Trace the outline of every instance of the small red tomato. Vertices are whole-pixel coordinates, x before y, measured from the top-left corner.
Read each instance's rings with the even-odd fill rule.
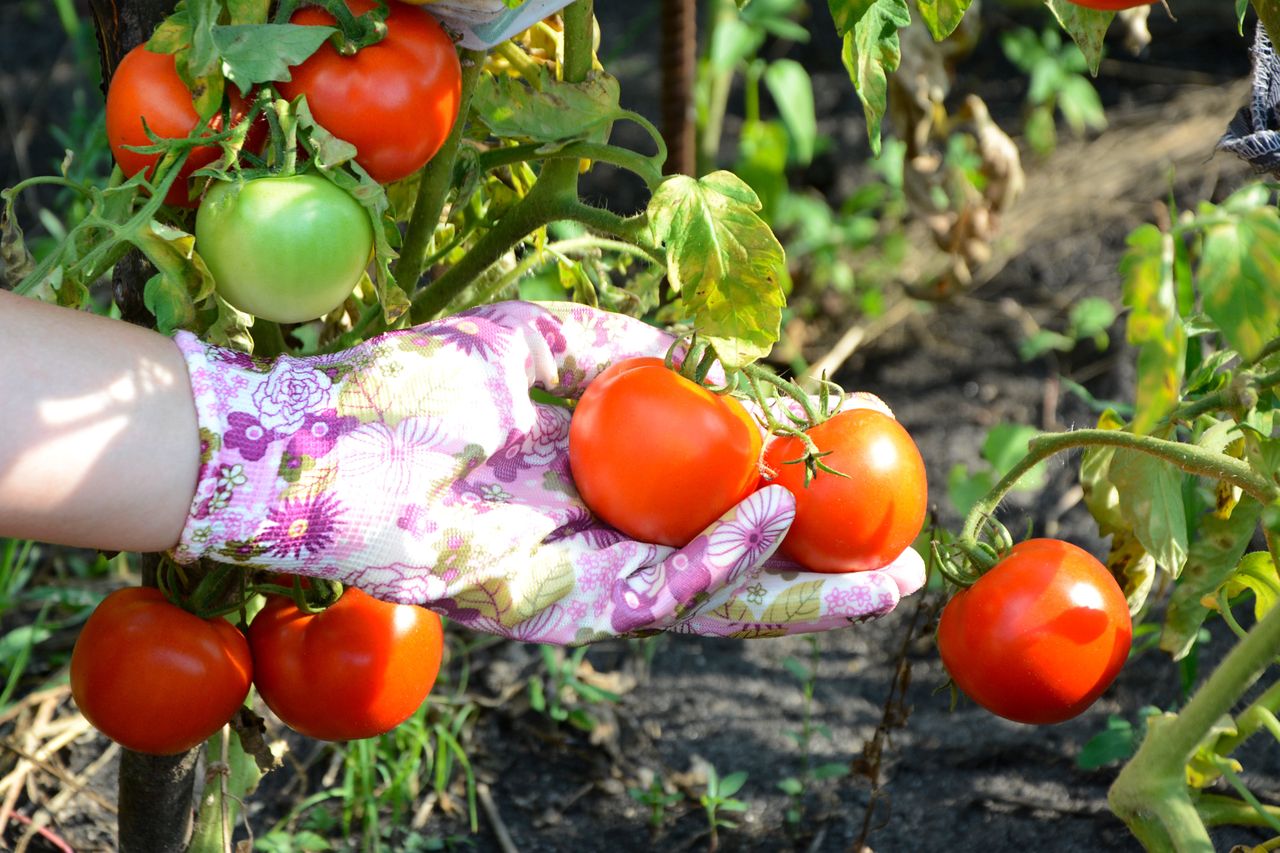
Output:
[[[754,490],[758,479],[762,439],[760,429],[737,399],[713,393],[667,368],[661,358],[643,357],[620,361],[605,370],[586,387],[570,423],[569,450],[572,476],[582,498],[599,517],[628,536],[644,542],[682,547]]]
[[[449,135],[458,115],[461,97],[461,67],[454,44],[435,19],[424,10],[390,0],[385,39],[350,56],[341,56],[331,43],[325,43],[311,57],[290,70],[291,80],[278,83],[279,92],[291,100],[305,93],[312,116],[324,128],[357,148],[355,159],[376,181],[384,184],[405,178],[427,163]],[[306,6],[291,15],[291,24],[333,27],[333,18],[320,7]],[[348,7],[357,16],[375,7],[375,0],[347,0]]]
[[[944,608],[937,634],[938,651],[956,686],[981,706],[1002,717],[1023,723],[1050,724],[1073,718],[1090,706],[1112,682],[1128,657],[1132,636],[1132,625],[1126,599],[1115,579],[1096,558],[1070,543],[1051,539],[1033,539],[1015,545],[1000,562],[970,587],[957,593]]]
[[[146,146],[152,144],[145,133],[143,121],[159,138],[185,138],[200,123],[190,93],[177,73],[174,55],[149,52],[141,44],[126,54],[111,78],[106,101],[106,129],[108,141],[114,156],[127,178],[145,169],[150,170],[157,162],[160,156],[127,150],[124,146]],[[197,170],[213,163],[221,156],[221,148],[216,145],[193,148],[164,199],[167,204],[194,208],[198,201],[189,199],[189,176]],[[229,86],[227,91],[233,124],[239,123],[250,109],[233,86]],[[265,126],[255,125],[250,129],[246,147],[256,150],[265,134]],[[222,117],[216,114],[210,121],[210,129],[215,132],[222,130]]]
[[[801,439],[791,436],[776,437],[764,448],[765,482],[785,485],[796,498],[796,516],[779,552],[812,571],[832,573],[872,570],[886,566],[911,545],[922,528],[927,508],[927,482],[924,462],[911,436],[894,418],[874,409],[854,409],[841,412],[806,431],[820,452],[824,463],[845,477],[819,471],[806,487],[804,465],[789,462],[801,458],[806,450]]]
[[[288,596],[271,596],[249,626],[248,639],[255,660],[254,683],[263,700],[277,717],[295,731],[321,740],[345,740],[371,737],[393,729],[414,713],[422,704],[434,684],[441,663],[443,635],[440,617],[424,608],[383,602],[349,586],[334,605],[317,614],[304,613]]]
[[[165,755],[181,753],[205,741],[225,725],[246,698],[251,682],[253,666],[249,647],[242,633],[224,619],[202,619],[170,603],[158,589],[141,587],[118,590],[105,597],[85,623],[74,647],[70,667],[71,690],[79,710],[95,727],[126,748],[142,753]]]

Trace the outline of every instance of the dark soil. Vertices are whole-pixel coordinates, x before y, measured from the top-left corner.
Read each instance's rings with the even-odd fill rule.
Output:
[[[1178,667],[1154,651],[1133,661],[1095,707],[1069,723],[1040,729],[999,720],[961,699],[955,710],[931,639],[937,592],[910,598],[888,619],[817,638],[818,676],[812,699],[811,761],[854,765],[886,717],[892,721],[878,770],[882,787],[873,801],[875,771],[810,784],[798,822],[786,819],[793,802],[777,783],[800,773],[804,757],[793,735],[804,726],[804,692],[785,662],[810,659],[807,638],[738,642],[671,636],[651,641],[652,665],[644,666],[640,644],[606,644],[593,649],[587,660],[625,693],[618,704],[584,705],[597,724],[591,736],[531,710],[522,692],[482,712],[469,749],[479,778],[491,788],[494,812],[483,810],[474,850],[499,850],[498,821],[520,851],[629,851],[708,849],[705,812],[688,796],[668,809],[657,833],[649,831],[647,808],[627,793],[648,772],[697,794],[709,762],[721,775],[745,771],[744,814],[724,814],[739,826],[720,831],[720,849],[751,851],[847,851],[860,836],[876,851],[1122,851],[1139,847],[1106,806],[1106,791],[1117,769],[1078,770],[1075,756],[1113,713],[1134,721],[1142,706],[1175,707],[1181,700]],[[1086,346],[1057,359],[1022,362],[1016,351],[1027,315],[1050,328],[1062,328],[1065,306],[1087,293],[1119,300],[1117,266],[1126,234],[1173,194],[1182,208],[1205,198],[1219,198],[1247,176],[1235,164],[1211,157],[1216,135],[1208,134],[1191,166],[1124,199],[1090,200],[1090,186],[1078,187],[1071,227],[1027,229],[1032,238],[982,287],[912,317],[855,354],[837,378],[847,387],[876,391],[889,402],[922,447],[939,521],[953,526],[958,521],[946,498],[948,474],[956,464],[976,466],[988,427],[1004,421],[1056,428],[1091,425],[1097,414],[1057,379],[1072,376],[1100,399],[1123,399],[1131,386],[1131,360],[1118,325],[1105,352]],[[1154,45],[1137,61],[1118,49],[1098,82],[1115,125],[1127,127],[1137,149],[1171,131],[1184,97],[1235,81],[1248,72],[1245,44],[1232,27],[1228,3],[1177,3],[1180,25],[1153,10]],[[70,106],[77,72],[61,31],[28,3],[0,2],[0,141],[3,184],[57,161],[59,151],[43,128]],[[656,118],[655,26],[630,4],[600,3],[607,59],[610,33],[632,33],[610,67],[623,78],[625,104]],[[1019,497],[1003,520],[1012,528],[1068,537],[1102,555],[1106,548],[1071,493],[1074,461],[1059,461],[1043,494]],[[863,124],[832,39],[819,36],[810,50],[827,132],[853,152],[843,162],[854,165],[865,151]],[[502,644],[474,656],[472,692],[493,700],[539,669],[536,648]],[[1016,115],[1025,85],[992,48],[962,67],[962,85],[977,86],[1001,115]],[[109,816],[86,796],[56,828],[82,850],[103,849],[110,834]],[[300,796],[288,769],[268,777],[250,809],[258,832],[287,811]],[[1271,742],[1248,754],[1245,778],[1264,802],[1280,799],[1280,750]],[[1228,829],[1214,832],[1217,849],[1259,843],[1272,833]],[[424,831],[442,836],[467,833],[463,818],[438,811]],[[814,168],[831,187],[857,178],[831,158]],[[1202,675],[1231,643],[1218,630],[1201,655]],[[910,685],[901,704],[889,696],[899,666],[909,666]],[[81,740],[84,765],[106,742]],[[595,183],[592,194],[618,199],[618,188]],[[1017,215],[1034,217],[1041,200],[1031,197]],[[1008,26],[1008,12],[990,12],[992,27]],[[830,26],[817,3],[815,35]],[[1224,96],[1217,106],[1225,120],[1236,107]],[[1032,11],[1018,16],[1040,27]],[[1052,170],[1053,160],[1027,170]]]

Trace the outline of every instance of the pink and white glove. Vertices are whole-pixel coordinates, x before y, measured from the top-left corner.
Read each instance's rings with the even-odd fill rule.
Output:
[[[604,367],[627,356],[664,354],[672,340],[638,320],[577,305],[510,302],[486,306],[408,330],[389,333],[337,354],[266,361],[203,343],[186,332],[176,338],[188,364],[201,431],[202,461],[195,500],[174,557],[181,563],[204,559],[337,580],[389,601],[424,605],[474,629],[528,641],[569,645],[667,630],[715,636],[756,637],[834,629],[887,613],[924,582],[923,561],[910,549],[884,570],[841,575],[814,574],[772,557],[794,515],[794,500],[783,486],[771,486],[749,496],[683,549],[632,541],[593,516],[573,488],[568,462],[568,409],[531,402],[529,387],[574,399]]]

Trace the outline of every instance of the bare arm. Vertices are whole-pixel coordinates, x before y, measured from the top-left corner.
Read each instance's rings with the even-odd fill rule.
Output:
[[[138,327],[0,292],[0,535],[105,550],[161,551],[177,543],[194,493],[199,459],[199,439],[193,399],[185,364],[176,345],[166,337]]]

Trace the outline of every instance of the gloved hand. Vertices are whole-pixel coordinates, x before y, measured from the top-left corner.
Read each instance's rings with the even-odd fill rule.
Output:
[[[468,49],[483,49],[500,43],[529,28],[539,21],[563,9],[572,0],[528,0],[515,9],[509,9],[502,0],[427,0],[426,9],[451,28],[461,33],[460,43]]]
[[[1235,153],[1259,171],[1280,174],[1280,60],[1263,24],[1260,20],[1256,26],[1255,42],[1252,51],[1254,74],[1251,103],[1240,110],[1231,122],[1218,147]]]
[[[660,331],[630,318],[577,305],[510,302],[486,306],[408,330],[389,333],[335,355],[262,361],[179,334],[195,394],[203,451],[196,496],[174,559],[184,563],[201,558],[336,580],[388,601],[422,604],[474,629],[528,641],[569,644],[669,630],[717,636],[752,637],[832,629],[886,613],[924,582],[923,560],[910,549],[884,570],[842,575],[816,575],[771,558],[793,518],[794,502],[787,489],[775,485],[751,495],[681,550],[631,540],[593,517],[574,489],[568,466],[569,410],[530,401],[529,387],[574,399],[601,370],[623,357],[664,354],[672,340]]]

